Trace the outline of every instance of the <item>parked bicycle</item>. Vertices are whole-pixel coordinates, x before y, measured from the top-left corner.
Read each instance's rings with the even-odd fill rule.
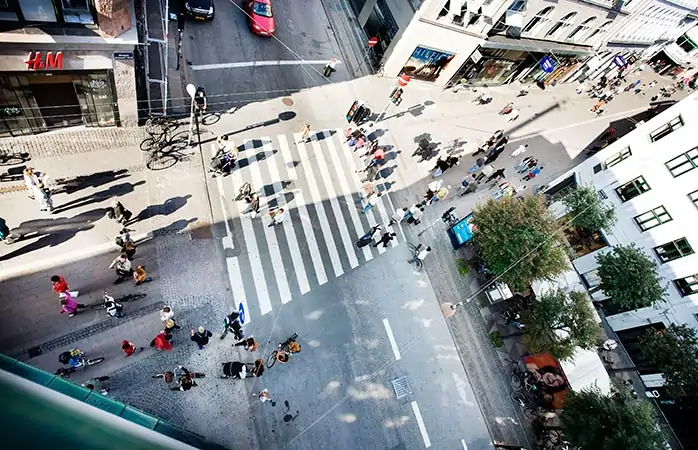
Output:
[[[31,159],[29,153],[23,152],[9,152],[6,150],[0,150],[0,165],[6,166],[7,165],[12,165],[21,164]]]
[[[278,344],[277,349],[272,352],[267,358],[266,364],[269,369],[278,361],[282,363],[288,362],[292,354],[301,352],[301,346],[296,342],[298,335],[296,332],[285,341]]]
[[[146,122],[144,128],[146,132],[152,137],[156,137],[173,131],[178,128],[180,124],[178,119],[173,117],[163,116],[151,116]]]
[[[428,254],[431,250],[431,247],[426,247],[422,244],[415,245],[408,242],[407,245],[409,249],[412,254],[412,258],[408,262],[412,264],[417,271],[422,271],[424,262],[423,264],[424,259]]]
[[[511,374],[510,379],[512,388],[516,391],[522,391],[527,394],[529,394],[537,391],[536,381],[534,375],[523,367],[519,361],[508,360],[511,364]]]

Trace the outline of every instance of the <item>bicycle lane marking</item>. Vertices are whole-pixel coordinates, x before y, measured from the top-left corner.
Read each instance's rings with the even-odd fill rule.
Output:
[[[401,360],[401,355],[397,344],[391,327],[387,318],[382,320],[383,322],[394,356],[396,360]]]
[[[420,411],[416,401],[412,401],[411,404],[418,426],[419,430],[424,442],[425,448],[429,448],[431,445],[430,439],[427,432],[426,427],[424,422]]]

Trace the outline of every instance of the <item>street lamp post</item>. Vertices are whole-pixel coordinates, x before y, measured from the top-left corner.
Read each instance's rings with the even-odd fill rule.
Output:
[[[190,108],[190,118],[188,139],[188,143],[191,147],[192,143],[192,136],[195,126],[198,145],[199,150],[202,151],[200,136],[200,132],[198,119],[198,115],[196,112],[195,102],[196,88],[193,84],[189,83],[186,87],[186,92],[190,95],[191,99]]]

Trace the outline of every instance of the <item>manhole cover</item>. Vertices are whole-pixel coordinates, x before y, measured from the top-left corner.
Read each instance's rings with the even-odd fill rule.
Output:
[[[394,391],[396,395],[396,399],[400,399],[408,395],[412,394],[407,377],[403,376],[391,381]]]
[[[282,99],[283,104],[290,107],[294,105],[294,101],[290,98],[288,97],[286,97]]]

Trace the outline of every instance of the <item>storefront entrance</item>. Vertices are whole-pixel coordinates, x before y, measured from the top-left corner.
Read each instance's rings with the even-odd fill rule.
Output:
[[[118,121],[118,111],[112,74],[108,71],[89,73],[68,73],[64,71],[56,73],[22,73],[16,74],[4,73],[0,78],[0,137],[35,134],[61,128],[84,125],[91,127],[116,126]]]

